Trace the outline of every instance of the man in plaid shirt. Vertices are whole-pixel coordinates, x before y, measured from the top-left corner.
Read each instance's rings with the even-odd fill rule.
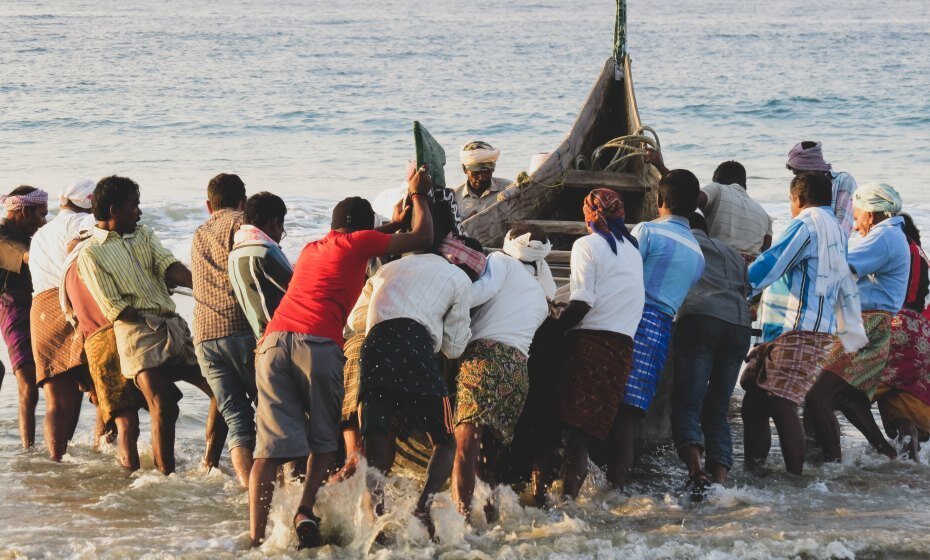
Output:
[[[228,272],[228,257],[234,243],[234,236],[243,221],[243,210],[246,199],[245,186],[240,176],[222,173],[211,179],[208,185],[208,199],[206,203],[210,216],[195,232],[192,245],[191,263],[193,278],[193,292],[195,300],[193,329],[196,356],[201,369],[216,396],[219,409],[229,428],[228,444],[233,465],[238,480],[243,487],[247,487],[255,440],[254,412],[252,405],[255,395],[254,352],[256,341],[246,318],[235,298]]]

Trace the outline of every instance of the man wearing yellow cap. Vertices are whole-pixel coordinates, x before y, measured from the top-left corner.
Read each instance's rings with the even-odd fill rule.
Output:
[[[505,179],[492,177],[501,151],[482,141],[473,141],[465,145],[460,152],[460,160],[467,179],[464,183],[454,189],[455,199],[461,221],[465,220],[494,204],[497,200],[497,193],[505,189],[512,181]]]

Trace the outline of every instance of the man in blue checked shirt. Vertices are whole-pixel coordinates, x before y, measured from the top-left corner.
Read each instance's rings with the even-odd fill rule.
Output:
[[[622,489],[634,459],[634,433],[639,420],[644,416],[655,396],[660,376],[668,356],[673,320],[688,292],[700,279],[704,269],[704,258],[699,245],[691,233],[688,217],[697,209],[700,186],[698,180],[692,172],[680,168],[664,174],[657,189],[658,219],[640,224],[630,232],[637,238],[643,261],[643,273],[646,301],[634,341],[632,368],[628,378],[622,403],[613,427],[619,447],[611,460],[611,471],[618,474],[609,482]]]
[[[805,448],[805,432],[797,410],[814,383],[829,355],[837,328],[836,306],[838,297],[857,297],[849,274],[845,251],[846,238],[832,211],[832,188],[829,179],[822,174],[803,173],[793,179],[790,185],[791,221],[783,234],[749,266],[751,297],[763,293],[760,311],[763,342],[750,353],[741,384],[746,391],[741,412],[744,425],[745,461],[750,468],[765,463],[771,446],[770,417],[776,425],[787,471],[798,476],[802,473]]]

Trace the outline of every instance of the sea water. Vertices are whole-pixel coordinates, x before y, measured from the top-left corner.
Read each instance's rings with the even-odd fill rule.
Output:
[[[205,218],[205,184],[216,172],[238,172],[251,192],[270,189],[288,201],[286,252],[294,259],[305,242],[324,235],[334,200],[350,195],[371,196],[401,181],[405,161],[413,157],[411,121],[420,119],[447,149],[449,185],[462,181],[456,150],[467,141],[481,138],[503,149],[497,174],[508,178],[527,168],[532,154],[553,150],[565,135],[611,50],[614,2],[578,1],[325,3],[288,1],[122,3],[0,0],[0,191],[25,182],[53,192],[76,177],[122,173],[141,183],[143,219],[185,263],[193,231]],[[681,499],[685,472],[669,448],[639,461],[629,497],[608,490],[598,472],[589,477],[578,504],[545,511],[521,507],[519,497],[507,488],[498,495],[502,520],[465,526],[444,491],[434,508],[440,544],[431,543],[411,516],[418,481],[402,473],[388,481],[391,514],[381,522],[396,541],[389,547],[371,544],[379,528],[361,514],[362,478],[322,490],[319,508],[331,546],[296,554],[289,522],[300,492],[294,485],[277,492],[266,546],[247,552],[247,496],[235,485],[225,453],[220,470],[200,472],[206,399],[185,387],[178,427],[178,473],[166,478],[153,472],[147,415],[142,413],[142,471],[128,475],[116,465],[113,448],[91,451],[92,407],[85,403],[77,436],[62,464],[49,462],[42,447],[42,398],[36,449],[21,451],[16,424],[16,381],[8,373],[0,391],[0,558],[353,557],[408,558],[927,558],[930,552],[930,450],[921,453],[922,465],[884,459],[844,425],[844,462],[825,466],[814,455],[802,478],[784,475],[777,445],[762,475],[744,471],[738,394],[732,405],[736,461],[727,489],[716,488],[702,505]],[[642,121],[658,130],[668,166],[690,168],[706,183],[718,162],[735,158],[747,165],[750,192],[763,202],[782,228],[787,215],[786,151],[798,140],[823,140],[827,159],[862,182],[881,179],[897,186],[921,227],[930,228],[928,131],[930,127],[930,8],[925,1],[859,0],[830,3],[695,0],[687,2],[629,2],[629,45]],[[180,311],[190,320],[191,300],[176,295]]]

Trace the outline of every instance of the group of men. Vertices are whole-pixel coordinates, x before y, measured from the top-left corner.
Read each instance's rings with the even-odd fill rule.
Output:
[[[574,242],[569,287],[558,290],[545,259],[553,246],[540,228],[521,224],[508,231],[502,250],[486,256],[480,243],[459,233],[459,222],[493,204],[507,182],[492,178],[499,151],[484,142],[471,142],[459,153],[467,181],[451,194],[432,187],[428,168],[411,169],[389,219],[381,219],[366,200],[352,196],[335,205],[329,234],[305,246],[293,266],[281,250],[287,205],[267,191],[247,197],[244,181],[232,173],[214,176],[207,188],[208,219],[194,233],[189,270],[140,222],[140,186],[124,176],[78,181],[61,191],[59,214],[46,224],[47,193],[21,186],[2,198],[7,218],[0,227],[0,326],[20,388],[20,430],[24,446],[33,445],[37,387],[46,395],[45,439],[52,459],[60,460],[75,429],[82,392],[89,392],[98,414],[97,435],[115,438],[121,465],[138,469],[139,408],[150,411],[154,465],[165,474],[175,470],[174,435],[181,381],[192,383],[210,397],[204,466],[216,466],[226,440],[237,481],[249,490],[249,528],[253,547],[264,539],[275,482],[281,474],[303,477],[303,493],[293,521],[300,547],[321,545],[320,519],[313,510],[320,486],[353,477],[361,458],[386,475],[394,463],[397,439],[425,433],[433,450],[414,515],[431,530],[430,499],[451,477],[453,498],[464,516],[471,515],[477,478],[496,487],[499,460],[533,410],[532,492],[537,504],[545,507],[553,476],[553,450],[564,442],[562,495],[575,500],[587,475],[590,447],[607,441],[607,480],[622,489],[634,462],[634,432],[653,400],[669,355],[674,363],[672,434],[697,499],[712,482],[723,483],[733,464],[728,405],[745,359],[743,416],[747,464],[764,463],[771,444],[769,419],[775,420],[788,472],[802,472],[807,434],[813,434],[828,460],[840,460],[840,436],[834,410],[841,410],[883,454],[897,456],[871,417],[870,406],[877,399],[887,434],[906,436],[910,455],[930,430],[930,322],[923,316],[928,271],[915,226],[900,215],[901,199],[891,186],[875,183],[858,187],[850,175],[831,171],[817,142],[801,142],[789,153],[791,221],[783,234],[773,241],[771,217],[748,194],[745,168],[734,161],[722,163],[704,189],[690,170],[668,170],[656,151],[645,157],[663,173],[656,192],[659,218],[627,229],[621,196],[606,188],[586,195],[582,209],[589,233]],[[193,289],[193,336],[170,298],[176,288]],[[534,368],[554,368],[556,391],[539,398],[530,391]],[[383,477],[370,479],[371,514],[385,513]],[[760,295],[761,343],[750,352],[753,301]],[[555,363],[539,364],[541,355],[557,355]],[[495,515],[491,500],[482,511]]]

